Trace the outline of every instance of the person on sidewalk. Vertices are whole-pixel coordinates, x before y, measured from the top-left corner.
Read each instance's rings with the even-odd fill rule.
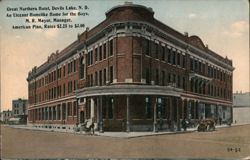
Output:
[[[222,119],[223,118],[219,117],[219,122],[220,126],[222,123]]]
[[[182,121],[182,126],[184,130],[185,132],[187,128],[186,118],[185,117]]]

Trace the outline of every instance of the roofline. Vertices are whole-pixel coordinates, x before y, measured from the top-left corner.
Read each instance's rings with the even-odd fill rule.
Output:
[[[142,5],[136,4],[131,3],[133,2],[126,2],[122,5],[118,5],[113,7],[107,11],[105,12],[106,16],[111,12],[116,9],[119,8],[128,7],[141,8],[145,9],[153,14],[154,14],[154,13],[153,9]]]

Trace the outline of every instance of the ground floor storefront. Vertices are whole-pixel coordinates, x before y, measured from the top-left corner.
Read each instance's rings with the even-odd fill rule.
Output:
[[[214,119],[217,124],[227,123],[232,120],[232,107],[231,102],[185,93],[180,89],[172,87],[125,85],[115,86],[111,86],[93,87],[78,91],[74,97],[38,106],[31,107],[28,112],[29,115],[28,122],[37,127],[68,128],[72,129],[76,126],[79,126],[87,121],[88,126],[93,123],[95,127],[95,130],[102,132],[109,131],[122,131],[126,132],[135,131],[176,131],[181,130],[183,118],[188,122],[188,127],[195,127],[201,119]]]

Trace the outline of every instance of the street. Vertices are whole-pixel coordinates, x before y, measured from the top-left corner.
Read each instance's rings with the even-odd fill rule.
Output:
[[[162,135],[131,138],[117,138],[86,135],[80,135],[69,133],[50,132],[40,131],[21,129],[17,129],[4,126],[1,126],[2,142],[2,158],[88,158],[92,157],[99,158],[107,158],[111,157],[116,158],[137,158],[141,157],[146,158],[171,158],[175,157],[180,158],[209,158],[242,158],[250,155],[250,125],[244,125],[218,129],[212,132],[197,132],[177,134]]]

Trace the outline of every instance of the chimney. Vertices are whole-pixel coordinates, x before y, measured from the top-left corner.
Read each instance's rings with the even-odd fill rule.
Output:
[[[188,37],[188,32],[184,32],[184,36]]]

